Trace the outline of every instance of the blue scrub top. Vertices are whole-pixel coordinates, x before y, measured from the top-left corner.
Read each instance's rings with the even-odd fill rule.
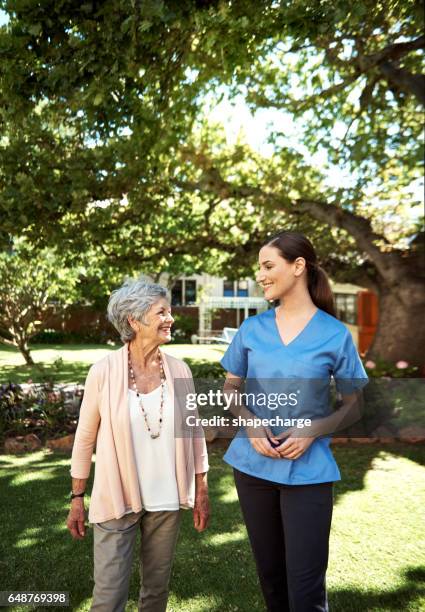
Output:
[[[290,418],[320,418],[330,414],[330,381],[334,378],[337,391],[347,395],[367,384],[368,379],[348,328],[336,318],[319,308],[302,331],[287,346],[283,343],[277,326],[275,308],[245,319],[220,362],[225,370],[246,379],[247,399],[246,406],[255,415],[262,418],[278,415]],[[309,484],[341,480],[339,469],[331,451],[329,437],[316,438],[300,458],[293,460],[267,457],[255,451],[246,435],[245,429],[241,428],[230,445],[224,457],[225,461],[238,470],[257,477],[283,484]],[[290,402],[283,406],[258,404],[261,390],[270,398],[272,391],[285,392],[287,396],[298,400],[295,406]],[[274,435],[288,427],[271,427]],[[273,406],[273,414],[269,406]]]

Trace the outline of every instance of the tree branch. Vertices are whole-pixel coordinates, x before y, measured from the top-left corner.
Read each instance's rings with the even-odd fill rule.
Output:
[[[301,111],[312,104],[316,103],[316,101],[322,98],[330,97],[336,93],[346,88],[350,84],[356,81],[360,75],[360,72],[355,72],[354,74],[340,82],[330,87],[303,99],[294,99],[289,96],[285,97],[285,101],[270,100],[266,95],[255,92],[250,92],[249,97],[259,106],[265,108],[287,109],[289,108],[296,112]]]
[[[375,266],[369,261],[365,261],[355,268],[352,267],[352,263],[346,263],[331,255],[326,258],[323,264],[326,271],[336,282],[351,283],[359,285],[361,287],[367,288],[379,293],[379,283],[377,277],[377,271]]]
[[[371,68],[376,66],[381,63],[389,60],[393,61],[397,61],[411,51],[425,48],[425,34],[416,39],[408,42],[398,43],[391,44],[374,54],[367,56],[360,56],[359,59],[360,66],[363,71],[367,71]]]
[[[390,61],[384,61],[379,66],[379,71],[386,79],[390,84],[409,93],[413,94],[422,105],[425,106],[425,76],[411,73],[405,69],[394,66]]]
[[[375,245],[375,241],[382,241],[387,242],[384,236],[379,235],[373,231],[370,221],[334,204],[324,201],[301,198],[297,200],[292,200],[280,194],[266,192],[260,188],[247,185],[236,185],[224,180],[218,169],[214,167],[212,162],[204,153],[197,153],[191,156],[193,161],[205,169],[203,175],[199,181],[176,181],[178,188],[206,193],[215,193],[223,199],[253,197],[259,202],[279,210],[285,209],[292,213],[303,212],[309,213],[314,218],[328,225],[339,227],[347,231],[356,241],[359,249],[368,256],[375,265],[380,275],[390,282],[397,283],[400,272],[406,268],[405,262],[398,251],[382,252],[379,247]]]
[[[415,96],[425,106],[425,77],[411,73],[405,69],[396,67],[394,63],[412,51],[424,48],[425,44],[425,36],[421,36],[412,41],[392,44],[375,53],[370,55],[362,54],[363,47],[356,42],[357,56],[347,61],[341,61],[333,49],[324,50],[329,62],[338,64],[342,67],[352,66],[354,73],[344,79],[339,83],[303,99],[294,99],[286,96],[284,101],[272,100],[262,93],[254,92],[249,93],[251,100],[261,107],[268,108],[286,109],[290,108],[294,111],[301,111],[313,104],[320,99],[329,97],[339,92],[355,81],[363,74],[367,74],[373,69],[377,68],[382,77],[394,85]],[[365,89],[363,93],[371,94],[376,81],[376,77],[370,85],[371,91]],[[365,104],[361,104],[362,110]]]

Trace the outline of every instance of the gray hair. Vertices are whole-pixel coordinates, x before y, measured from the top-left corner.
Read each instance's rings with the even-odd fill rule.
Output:
[[[127,279],[120,288],[113,291],[110,297],[107,309],[107,315],[109,320],[114,326],[120,335],[123,342],[128,342],[134,339],[135,333],[128,321],[129,316],[145,324],[144,317],[152,305],[160,299],[167,297],[167,290],[159,284],[151,283],[141,277],[137,279]]]

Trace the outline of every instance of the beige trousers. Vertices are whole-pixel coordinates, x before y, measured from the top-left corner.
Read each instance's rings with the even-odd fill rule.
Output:
[[[129,513],[120,518],[93,524],[94,544],[94,585],[91,611],[100,612],[124,612],[128,597],[129,582],[131,574],[134,546],[139,527],[141,532],[140,566],[141,586],[138,605],[139,612],[166,612],[169,584],[173,558],[178,535],[182,510],[152,512],[143,510],[137,513]]]

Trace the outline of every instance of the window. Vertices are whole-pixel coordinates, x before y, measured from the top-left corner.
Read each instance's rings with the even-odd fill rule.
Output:
[[[342,321],[349,324],[357,325],[357,294],[335,294],[335,301],[336,305],[337,317]]]
[[[236,296],[241,297],[248,297],[248,281],[246,280],[233,281],[227,280],[223,280],[223,297],[232,297]]]
[[[242,297],[248,297],[248,282],[245,280],[239,280],[237,283],[237,296]]]
[[[183,282],[182,280],[178,280],[174,282],[174,283],[171,290],[171,305],[174,306],[179,306],[183,305],[182,300],[183,302]]]
[[[171,290],[171,306],[182,306],[193,305],[196,301],[196,280],[187,280],[183,279],[175,281],[175,282]]]
[[[196,301],[196,280],[186,280],[184,284],[185,284],[185,293],[184,291],[185,299],[185,305],[193,305]]]
[[[232,281],[224,280],[223,283],[223,296],[226,297],[233,297],[234,295],[234,282]]]

